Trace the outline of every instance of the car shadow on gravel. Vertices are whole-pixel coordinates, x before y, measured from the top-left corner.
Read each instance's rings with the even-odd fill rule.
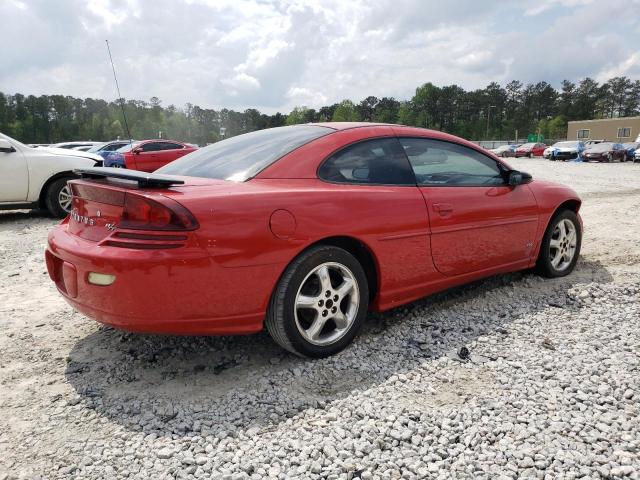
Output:
[[[38,219],[48,219],[52,221],[56,221],[48,213],[46,210],[0,210],[0,229],[8,229],[16,227],[13,223],[33,220]]]
[[[461,346],[468,346],[480,337],[490,335],[509,336],[512,320],[550,309],[567,309],[579,312],[584,306],[575,286],[581,284],[610,282],[613,278],[602,264],[582,259],[573,275],[560,279],[546,280],[529,273],[518,273],[494,277],[432,296],[383,314],[370,314],[363,331],[353,345],[334,357],[318,360],[302,359],[283,351],[273,343],[266,333],[248,336],[226,337],[179,337],[131,334],[104,327],[78,341],[70,352],[65,376],[80,398],[70,399],[131,430],[139,430],[167,437],[173,436],[229,434],[257,425],[276,424],[308,408],[322,408],[332,401],[375,387],[393,375],[411,372],[425,362],[437,362],[443,355],[458,359]],[[481,363],[492,359],[475,356],[472,346],[469,361]]]

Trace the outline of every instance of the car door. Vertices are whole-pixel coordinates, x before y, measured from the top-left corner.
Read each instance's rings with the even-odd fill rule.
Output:
[[[156,168],[159,168],[173,161],[187,153],[183,145],[178,143],[170,142],[162,142],[160,148],[159,155],[157,159],[158,164],[157,164]]]
[[[342,198],[346,215],[339,210],[335,211],[334,231],[357,232],[363,238],[367,239],[375,252],[379,271],[380,304],[387,306],[424,295],[425,286],[441,276],[435,268],[431,259],[428,221],[424,199],[418,189],[409,163],[396,137],[364,139],[342,148],[325,160],[318,170],[318,177],[323,181],[331,184],[324,189],[328,198]],[[343,225],[344,218],[358,218],[357,222]],[[321,200],[316,208],[322,208]]]
[[[5,148],[0,149],[0,202],[26,202],[27,200],[29,185],[29,177],[27,159],[23,153],[19,145],[16,145],[4,137],[0,136],[0,140],[4,140],[3,145]]]
[[[160,151],[162,142],[153,141],[151,142],[146,142],[140,146],[140,152],[134,155],[137,170],[148,172],[152,172],[158,168],[155,166],[159,164]]]
[[[508,186],[505,179],[506,168],[490,157],[472,148],[455,143],[425,138],[399,138],[414,171],[417,183],[427,205],[431,231],[431,248],[434,265],[441,273],[450,276],[460,275],[528,261],[533,253],[538,219],[538,210],[535,198],[527,185]]]

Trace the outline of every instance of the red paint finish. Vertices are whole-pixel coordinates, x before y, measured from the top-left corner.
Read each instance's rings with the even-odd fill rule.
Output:
[[[196,148],[180,142],[169,140],[150,140],[142,142],[131,151],[123,153],[126,168],[148,172],[152,172],[165,165],[183,156],[196,150]],[[176,148],[168,148],[172,146]]]
[[[580,201],[575,192],[564,186],[536,181],[526,185],[485,187],[445,186],[424,187],[327,183],[319,179],[316,172],[326,157],[349,144],[371,138],[403,136],[429,138],[453,142],[479,152],[509,168],[502,160],[466,141],[444,133],[408,127],[364,124],[327,124],[337,131],[302,146],[272,164],[251,180],[241,183],[185,177],[185,184],[165,189],[140,189],[100,180],[73,180],[75,216],[51,230],[46,257],[49,274],[66,300],[80,311],[102,323],[133,331],[184,334],[242,334],[260,331],[272,292],[287,265],[308,246],[340,237],[357,241],[370,253],[377,278],[371,309],[385,310],[447,288],[490,275],[527,268],[535,263],[540,241],[551,215],[563,202],[572,201],[579,208]],[[121,222],[126,196],[139,196],[177,212],[187,211],[197,222],[197,229],[139,230],[123,228]],[[89,272],[116,275],[115,283],[107,287],[88,284]],[[69,274],[62,274],[65,263],[75,267],[75,286]]]

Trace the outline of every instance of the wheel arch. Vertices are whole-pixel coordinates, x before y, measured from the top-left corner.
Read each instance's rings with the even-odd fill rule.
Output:
[[[39,208],[43,209],[46,208],[45,200],[48,188],[54,182],[59,179],[67,177],[71,179],[72,178],[79,178],[71,171],[62,171],[64,172],[59,172],[52,176],[47,179],[45,183],[41,187],[37,203]]]
[[[352,236],[342,235],[344,236],[332,236],[319,239],[308,245],[295,256],[289,263],[293,262],[297,257],[311,248],[321,245],[329,245],[344,249],[355,257],[361,265],[366,274],[369,290],[369,302],[373,301],[376,297],[379,291],[380,274],[379,273],[380,269],[375,255],[370,247],[362,241]]]

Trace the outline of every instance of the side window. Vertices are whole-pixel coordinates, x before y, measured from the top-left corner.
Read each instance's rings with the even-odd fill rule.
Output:
[[[160,150],[160,142],[150,142],[142,145],[142,151],[145,152],[154,152]]]
[[[331,156],[322,164],[318,172],[319,177],[324,180],[341,183],[397,185],[415,185],[415,180],[410,166],[397,138],[382,138],[363,141],[350,145]]]
[[[501,168],[494,160],[470,148],[453,143],[431,139],[417,138],[401,138],[400,141],[414,171],[418,185],[443,186],[481,186],[502,185],[506,182]]]
[[[162,150],[171,150],[182,149],[183,147],[182,145],[170,142],[159,142],[160,146],[161,145],[159,149]]]

